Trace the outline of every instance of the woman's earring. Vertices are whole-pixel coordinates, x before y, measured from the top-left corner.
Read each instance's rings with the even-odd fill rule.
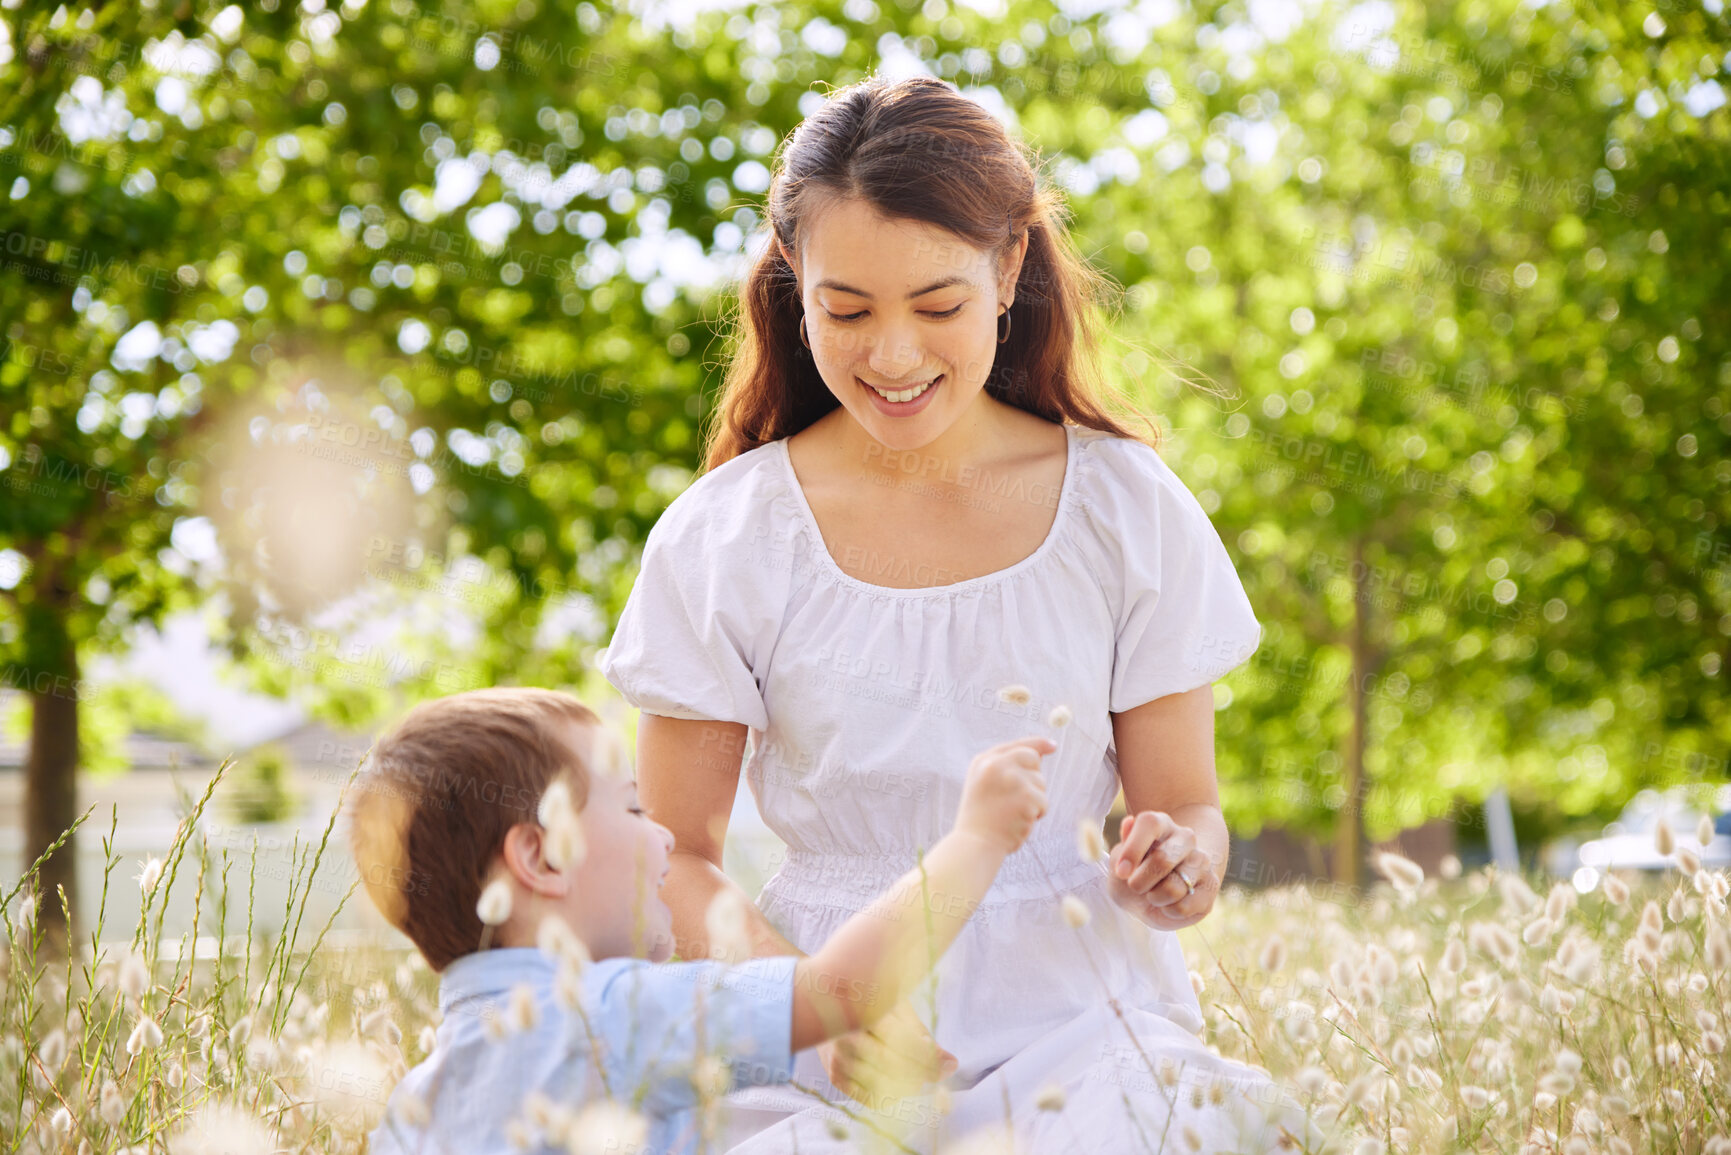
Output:
[[[1002,344],[1007,342],[1011,329],[1012,318],[1010,317],[1009,308],[1007,305],[1000,315],[1004,318],[1004,323],[1001,334],[997,338],[997,343]]]
[[[810,345],[805,326],[805,317],[802,313],[799,324],[800,337],[803,345],[809,350]]]

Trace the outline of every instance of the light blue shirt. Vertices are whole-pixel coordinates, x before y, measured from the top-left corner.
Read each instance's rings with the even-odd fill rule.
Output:
[[[733,967],[707,961],[654,964],[641,959],[615,958],[591,963],[583,973],[580,1000],[595,1036],[592,1042],[582,1017],[555,998],[556,963],[533,947],[484,950],[454,960],[442,974],[439,999],[442,1015],[433,1052],[405,1075],[391,1095],[386,1115],[369,1139],[373,1155],[521,1155],[506,1139],[506,1124],[524,1116],[524,1098],[536,1090],[573,1114],[606,1095],[642,1113],[649,1125],[644,1155],[686,1155],[695,1150],[698,1122],[692,1074],[700,1054],[723,1059],[730,1069],[732,1090],[788,1081],[792,1074],[791,1029],[795,956],[757,958]],[[496,1041],[485,1030],[488,1016],[508,1017],[512,987],[527,984],[537,1009],[534,1026]],[[399,1107],[408,1094],[427,1106],[429,1123],[423,1130],[404,1123]],[[598,1046],[606,1083],[596,1073],[594,1058]]]

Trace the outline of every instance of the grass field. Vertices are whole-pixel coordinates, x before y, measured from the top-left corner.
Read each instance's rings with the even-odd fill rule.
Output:
[[[1731,1152],[1731,1093],[1725,1050],[1731,979],[1725,873],[1698,870],[1680,843],[1673,872],[1636,878],[1609,876],[1587,894],[1486,870],[1443,881],[1393,859],[1382,882],[1361,893],[1301,885],[1224,894],[1214,914],[1181,936],[1208,1021],[1204,1038],[1224,1055],[1261,1066],[1297,1093],[1343,1152]],[[290,929],[272,941],[252,940],[251,862],[191,842],[205,795],[164,857],[141,865],[109,858],[108,887],[141,886],[144,910],[130,936],[99,923],[69,960],[52,961],[17,885],[5,897],[7,943],[0,962],[0,1150],[32,1152],[341,1152],[361,1150],[397,1079],[430,1048],[438,982],[414,954],[378,946],[331,948],[321,927],[301,925],[308,887],[291,888],[287,907],[267,920]],[[625,1150],[639,1124],[626,1102],[578,1111],[536,1104],[520,1126],[572,1151]],[[197,934],[163,942],[161,915],[171,888],[193,888],[201,918]],[[297,860],[309,878],[322,857],[347,853],[329,827]],[[1167,1141],[1173,1151],[1191,1150],[1181,1133]],[[509,1016],[497,1028],[508,1046]]]

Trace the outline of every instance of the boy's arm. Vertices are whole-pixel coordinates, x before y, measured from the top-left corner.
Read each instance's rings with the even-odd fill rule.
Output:
[[[952,942],[989,889],[1009,849],[1002,842],[968,830],[956,829],[945,836],[924,856],[922,867],[916,867],[865,909],[852,917],[813,955],[798,960],[795,967],[790,1050],[795,1052],[872,1024],[908,994]]]

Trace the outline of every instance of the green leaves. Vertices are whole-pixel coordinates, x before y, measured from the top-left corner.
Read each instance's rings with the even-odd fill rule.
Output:
[[[362,7],[247,9],[238,28],[104,4],[89,28],[48,13],[7,13],[16,58],[0,68],[1,188],[29,187],[5,203],[0,438],[8,466],[0,545],[25,557],[26,579],[0,603],[0,658],[35,663],[18,620],[44,573],[78,592],[65,624],[76,638],[117,640],[126,624],[225,589],[233,639],[278,686],[321,684],[333,709],[364,712],[383,696],[329,663],[298,666],[272,641],[386,568],[401,594],[484,557],[486,598],[433,594],[477,641],[447,654],[430,628],[405,641],[408,655],[449,666],[446,683],[574,680],[625,598],[632,552],[691,470],[723,362],[731,261],[761,234],[761,177],[811,100],[876,68],[893,45],[1003,111],[1068,196],[1090,257],[1127,290],[1108,372],[1172,426],[1168,455],[1223,531],[1269,634],[1222,715],[1221,769],[1230,786],[1280,777],[1304,788],[1244,791],[1233,818],[1326,827],[1340,811],[1356,701],[1363,705],[1365,781],[1390,799],[1378,832],[1503,775],[1532,803],[1598,811],[1664,766],[1644,753],[1725,733],[1731,352],[1725,345],[1728,110],[1711,102],[1729,42],[1724,14],[1666,9],[1658,32],[1639,13],[1495,2],[1470,8],[1323,6],[1277,29],[1266,14],[1210,3],[1135,30],[1110,14],[1078,22],[1023,2],[992,22],[963,6],[935,21],[888,5],[765,6],[702,16],[695,30],[649,30],[596,5],[480,4],[449,8],[376,0]],[[217,528],[221,578],[170,554],[174,525],[201,516]],[[231,353],[205,358],[198,333],[222,320],[236,327]],[[112,360],[148,321],[158,345],[125,368]]]

